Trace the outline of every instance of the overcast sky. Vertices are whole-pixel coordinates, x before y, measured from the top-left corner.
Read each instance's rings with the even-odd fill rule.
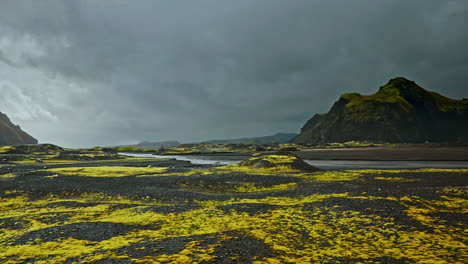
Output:
[[[87,0],[0,0],[0,110],[40,141],[68,147],[126,144],[146,140],[178,140],[183,142],[251,136],[269,135],[278,132],[298,132],[307,119],[316,113],[326,112],[342,92],[372,93],[394,76],[405,76],[426,88],[453,98],[468,97],[468,0],[390,0],[386,1],[364,0],[234,0],[160,0],[117,0],[113,1]]]

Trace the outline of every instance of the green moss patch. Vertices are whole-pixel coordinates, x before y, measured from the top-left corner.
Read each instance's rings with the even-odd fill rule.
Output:
[[[38,230],[32,231],[15,240],[15,244],[20,245],[35,242],[40,242],[41,243],[70,237],[78,240],[97,241],[101,241],[109,239],[113,237],[122,235],[130,231],[132,227],[126,225],[108,222],[84,222],[80,223],[77,223],[46,228]]]
[[[157,174],[165,172],[168,168],[160,167],[132,167],[110,166],[100,166],[98,167],[79,167],[69,168],[49,169],[48,171],[62,175],[68,175],[88,177],[123,177],[139,175],[148,175]]]

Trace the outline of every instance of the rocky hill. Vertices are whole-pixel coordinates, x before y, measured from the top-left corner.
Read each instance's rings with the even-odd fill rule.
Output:
[[[37,140],[25,132],[18,126],[13,124],[8,117],[4,114],[0,112],[0,145],[7,145],[30,144],[37,144],[38,142]]]
[[[428,142],[455,142],[464,136],[468,134],[468,99],[456,100],[445,97],[437,93],[425,90],[414,82],[401,77],[390,80],[386,85],[380,87],[378,92],[372,95],[362,95],[355,93],[343,94],[327,114],[317,114],[307,121],[298,136],[290,141],[294,143],[304,143],[319,144],[333,142],[362,141],[377,141],[397,143],[403,143],[410,142],[415,143]]]

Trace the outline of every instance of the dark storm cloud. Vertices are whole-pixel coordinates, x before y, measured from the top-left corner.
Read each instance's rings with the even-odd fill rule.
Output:
[[[465,97],[468,67],[468,20],[468,4],[465,0],[443,1],[340,1],[282,0],[198,1],[131,1],[127,0],[105,1],[21,1],[5,0],[0,5],[0,90],[3,96],[0,101],[0,108],[42,141],[50,141],[67,146],[119,144],[135,141],[176,139],[186,141],[270,134],[280,131],[297,131],[308,118],[317,112],[325,112],[342,92],[371,93],[393,76],[405,76],[416,81],[425,87],[456,98]]]

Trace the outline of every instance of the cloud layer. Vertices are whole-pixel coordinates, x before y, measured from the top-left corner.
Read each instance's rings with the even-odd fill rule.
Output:
[[[74,1],[49,0],[41,1],[5,0],[0,6],[0,109],[41,141],[73,147],[130,143],[142,140],[175,140],[186,141],[272,134],[280,131],[297,132],[304,122],[316,112],[325,112],[342,92],[371,93],[393,76],[404,76],[414,80],[426,88],[456,98],[467,97],[468,61],[468,3],[463,0],[441,1],[434,0],[350,1],[276,0],[202,1],[98,1],[94,0]]]

